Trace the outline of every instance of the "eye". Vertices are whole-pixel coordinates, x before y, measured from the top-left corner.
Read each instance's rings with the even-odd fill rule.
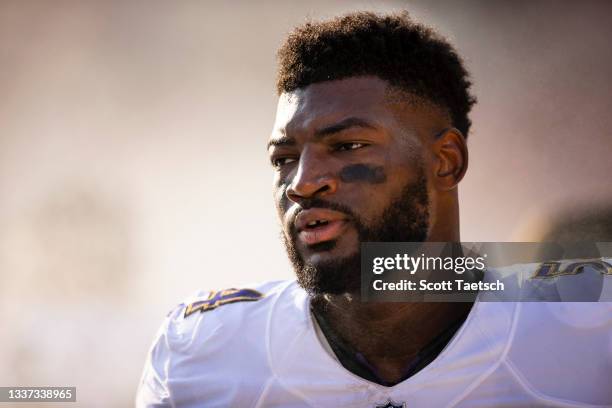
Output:
[[[345,151],[354,150],[362,148],[366,146],[366,144],[357,142],[352,142],[348,143],[342,143],[338,145],[337,145],[336,149],[339,151]]]
[[[280,157],[278,158],[274,158],[271,160],[272,166],[276,168],[280,168],[283,166],[296,161],[296,159],[295,158],[287,157]]]

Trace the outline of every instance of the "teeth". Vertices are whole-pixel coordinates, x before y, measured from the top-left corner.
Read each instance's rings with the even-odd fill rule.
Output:
[[[307,224],[307,227],[315,227],[315,226],[327,224],[327,220],[314,220],[316,221],[312,221]]]

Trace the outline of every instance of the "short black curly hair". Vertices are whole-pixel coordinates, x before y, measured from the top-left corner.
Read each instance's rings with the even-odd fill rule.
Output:
[[[370,12],[355,12],[326,21],[307,23],[295,29],[288,37],[278,52],[279,65],[277,83],[277,93],[290,92],[314,83],[351,77],[373,75],[385,80],[394,86],[433,103],[447,111],[454,126],[467,137],[471,123],[468,114],[476,100],[469,90],[471,84],[468,73],[454,48],[442,37],[429,28],[412,20],[406,12],[396,14],[380,15]]]

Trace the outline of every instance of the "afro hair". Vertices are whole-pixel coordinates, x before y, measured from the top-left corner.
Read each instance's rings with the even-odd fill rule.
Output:
[[[380,15],[370,12],[356,12],[321,22],[310,22],[294,29],[278,51],[277,93],[290,92],[314,83],[358,76],[377,76],[397,88],[419,97],[445,110],[449,115],[453,125],[467,137],[471,123],[468,114],[476,99],[469,92],[471,84],[468,73],[453,46],[431,29],[412,20],[407,13]]]

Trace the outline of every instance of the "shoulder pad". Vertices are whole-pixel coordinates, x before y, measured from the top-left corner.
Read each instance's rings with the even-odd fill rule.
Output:
[[[262,293],[253,289],[237,289],[233,288],[219,291],[212,291],[206,299],[196,301],[190,304],[185,308],[184,317],[187,317],[192,314],[199,311],[202,312],[212,310],[220,306],[225,304],[246,301],[256,301],[264,297]]]

